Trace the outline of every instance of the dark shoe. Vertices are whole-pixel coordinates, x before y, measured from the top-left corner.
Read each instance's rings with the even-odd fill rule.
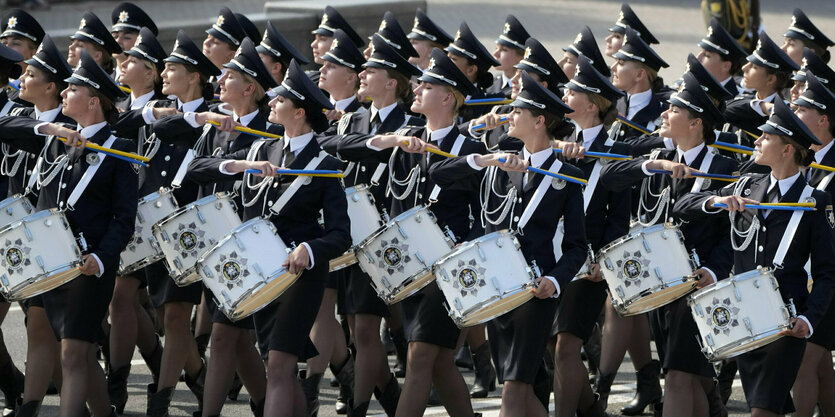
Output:
[[[20,401],[17,406],[15,412],[14,416],[19,417],[36,417],[38,414],[40,406],[41,405],[40,401],[31,401],[24,404]]]
[[[658,401],[660,402],[653,403],[652,406],[652,413],[653,417],[663,417],[663,401]]]
[[[441,401],[436,389],[435,388],[434,383],[431,387],[427,402],[428,407],[429,406],[437,406],[441,405]]]
[[[607,407],[608,403],[608,398],[611,390],[611,386],[616,378],[616,372],[611,374],[601,374],[596,378],[594,387],[594,391],[598,396],[598,402],[600,402],[604,411]]]
[[[643,367],[636,373],[637,385],[637,390],[634,398],[629,404],[621,409],[621,413],[628,416],[632,416],[642,414],[647,406],[652,404],[659,403],[662,397],[662,392],[659,380],[660,368],[660,364],[657,360],[652,360]]]
[[[210,339],[210,334],[204,334],[195,337],[195,341],[197,345],[198,355],[205,360],[205,354],[207,350]]]
[[[396,348],[397,360],[394,369],[394,373],[396,377],[401,378],[405,377],[407,366],[407,359],[408,343],[405,338],[402,327],[396,331],[390,329],[392,340]]]
[[[173,396],[175,387],[169,387],[158,390],[156,384],[150,384],[148,387],[148,398],[147,402],[146,415],[150,417],[169,417],[168,409]]]
[[[475,350],[472,354],[472,361],[474,365],[475,375],[473,387],[470,391],[471,398],[486,398],[488,394],[496,389],[496,382],[497,376],[496,371],[492,363],[488,344],[483,342],[482,346]]]
[[[230,389],[227,394],[227,398],[232,401],[237,401],[239,394],[243,387],[243,384],[240,378],[236,372]]]
[[[349,355],[339,371],[335,370],[333,366],[331,365],[330,369],[339,383],[339,394],[336,403],[336,410],[337,414],[347,414],[347,403],[353,400],[354,374],[355,374],[354,361],[354,356]]]
[[[469,370],[474,370],[474,360],[468,345],[464,344],[459,350],[455,358],[455,364],[457,367]]]
[[[250,401],[250,408],[254,416],[255,417],[263,417],[264,413],[265,399],[263,399],[258,403],[256,404],[251,398]]]
[[[707,394],[707,398],[709,409],[709,417],[728,417],[728,412],[723,401],[722,397],[716,384],[715,383],[713,389]]]
[[[302,389],[306,400],[307,408],[307,415],[313,417],[317,416],[320,403],[319,402],[319,387],[323,374],[316,374],[308,376],[306,375],[306,371],[302,371],[299,375]]]
[[[160,370],[163,351],[163,346],[158,336],[156,339],[156,345],[153,351],[148,354],[144,354],[140,351],[141,356],[151,372],[153,383],[158,383],[158,379]]]
[[[718,374],[717,381],[718,379],[718,388],[723,404],[727,404],[728,401],[732,393],[732,385],[738,369],[736,360],[730,360],[722,361],[721,369]]]
[[[374,396],[380,404],[387,416],[391,417],[395,416],[401,392],[401,389],[394,374],[391,374],[391,377],[382,391],[376,387],[374,389]]]
[[[190,390],[195,396],[198,402],[198,410],[202,410],[205,379],[207,369],[205,363],[204,363],[201,368],[196,377],[192,378],[184,372],[184,381]]]
[[[353,404],[353,399],[347,403],[347,417],[366,417],[367,411],[369,407],[370,402],[365,402],[361,404]]]
[[[600,401],[600,396],[596,394],[596,398],[593,404],[585,410],[581,411],[577,409],[577,417],[607,417],[605,409]]]
[[[109,417],[117,417],[118,415],[115,406],[111,405],[111,414],[110,412]]]
[[[127,381],[130,374],[131,365],[129,364],[116,370],[112,369],[107,378],[108,392],[111,405],[115,407],[115,411],[119,414],[123,414],[128,398],[127,385]]]
[[[0,387],[5,397],[6,409],[15,409],[18,401],[22,398],[23,388],[18,384],[19,379],[18,375],[22,373],[16,368],[10,357],[4,366],[0,367]]]

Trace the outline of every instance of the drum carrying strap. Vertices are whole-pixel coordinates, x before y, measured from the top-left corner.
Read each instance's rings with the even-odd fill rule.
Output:
[[[787,227],[784,232],[773,261],[773,265],[778,268],[782,268],[784,259],[787,253],[790,244],[797,230],[799,223],[804,212],[799,210],[793,212]],[[806,185],[798,201],[802,202],[808,198],[812,193],[814,189],[810,186]]]
[[[584,212],[586,211],[589,205],[595,191],[603,165],[602,161],[596,161],[593,168],[587,184],[583,192],[584,208]]]
[[[835,177],[835,172],[832,172],[822,179],[821,181],[816,188],[818,190],[825,191],[825,189],[831,181],[833,177],[834,175]]]
[[[196,151],[190,148],[187,151],[185,156],[178,169],[174,178],[171,183],[172,188],[179,188],[181,185],[188,170],[188,167],[191,161],[195,159],[196,155]]]
[[[310,177],[302,176],[298,176],[282,194],[275,204],[271,206],[270,211],[275,214],[279,214],[283,208],[292,197],[306,182],[310,180]],[[308,170],[316,169],[316,167],[329,155],[324,151],[320,151],[320,153],[310,161],[308,163],[303,169]]]
[[[89,164],[85,172],[71,193],[67,201],[67,206],[72,209],[83,193],[91,181],[93,177],[106,158],[107,154],[103,153],[99,155],[99,159],[97,164]],[[116,140],[115,136],[111,135],[104,143],[102,146],[109,149]]]
[[[699,167],[699,171],[707,173],[711,165],[714,155],[713,151],[710,149],[708,149]],[[695,180],[690,192],[694,193],[700,191],[705,180],[705,177],[697,177]]]
[[[9,100],[3,107],[0,111],[0,116],[4,116],[8,114],[12,107],[15,103],[14,101]]]
[[[456,139],[454,143],[450,153],[453,155],[458,156],[465,140],[465,138],[463,135],[459,135]],[[438,196],[441,190],[440,186],[436,184],[433,189],[429,197],[429,201],[432,202],[437,201]]]
[[[517,226],[518,230],[522,230],[530,219],[533,213],[541,202],[542,199],[551,185],[553,180],[550,178],[543,178],[536,190],[533,197],[526,207],[521,216]],[[548,171],[554,172],[558,172],[562,165],[562,161],[555,160]]]

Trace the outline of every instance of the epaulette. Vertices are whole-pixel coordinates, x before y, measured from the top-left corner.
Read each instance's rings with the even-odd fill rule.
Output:
[[[350,113],[346,113],[341,116],[338,122],[337,129],[337,133],[340,135],[344,135],[346,132],[351,120],[351,116],[355,113],[351,112]]]

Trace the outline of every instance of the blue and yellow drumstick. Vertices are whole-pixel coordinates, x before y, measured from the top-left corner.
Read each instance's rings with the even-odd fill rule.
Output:
[[[477,131],[486,129],[486,123],[482,123],[480,124],[474,125],[471,130]],[[509,119],[506,115],[505,117],[501,117],[496,125],[500,125],[505,124],[509,122]]]
[[[234,130],[244,133],[265,138],[275,139],[279,139],[283,137],[283,136],[270,133],[249,128],[242,126],[235,126]],[[221,125],[218,122],[210,120],[207,123],[217,126]]]
[[[718,141],[713,144],[709,145],[716,148],[744,154],[749,155],[753,154],[754,149],[746,146],[731,143],[721,142]],[[809,167],[826,171],[831,172],[835,172],[835,167],[823,165],[816,163],[811,163]]]
[[[745,204],[745,208],[769,210],[801,211],[816,211],[815,203],[761,203],[759,204]],[[714,203],[713,206],[716,207],[727,208],[728,206],[722,203]]]
[[[544,175],[574,183],[583,185],[587,185],[587,180],[580,178],[575,177],[546,170],[529,166],[525,170],[532,172]],[[503,158],[498,158],[499,162],[505,163],[507,159]]]
[[[588,151],[584,153],[584,157],[585,156],[604,159],[617,160],[629,160],[633,158],[629,155],[625,155],[613,153],[596,152]],[[564,151],[555,147],[554,152],[561,153]]]
[[[648,128],[634,122],[630,120],[624,116],[619,114],[617,117],[617,120],[626,125],[632,128],[637,130],[642,133],[649,135],[654,134]]]
[[[512,99],[496,98],[483,98],[481,99],[471,99],[465,101],[464,105],[499,105],[508,104],[514,101]]]
[[[148,162],[150,158],[131,153],[103,147],[94,143],[87,142],[85,145],[86,148],[99,153],[105,154],[109,156],[146,167],[149,166],[145,163]],[[65,143],[67,139],[62,137],[57,138]]]
[[[694,177],[698,177],[715,180],[733,182],[737,182],[740,176],[709,173],[693,172],[689,174]],[[667,170],[653,169],[648,169],[649,172],[654,173],[671,175],[672,171]]]
[[[9,81],[8,86],[17,91],[20,91],[20,80],[14,80],[10,82]]]
[[[284,175],[307,176],[316,177],[339,178],[343,178],[344,176],[341,171],[333,170],[299,170],[281,169],[277,169],[277,175]],[[256,169],[247,169],[244,173],[255,174],[261,174],[263,171]]]

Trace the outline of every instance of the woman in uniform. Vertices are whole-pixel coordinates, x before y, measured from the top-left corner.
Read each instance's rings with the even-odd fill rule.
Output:
[[[809,48],[825,62],[829,62],[830,58],[830,53],[827,49],[835,45],[835,43],[830,39],[816,27],[801,9],[797,8],[793,12],[791,23],[784,35],[785,39],[781,48],[792,60],[798,66],[802,65],[802,53],[804,48]]]
[[[121,66],[128,58],[127,52],[134,47],[140,36],[140,31],[143,27],[148,29],[154,36],[158,36],[158,29],[156,25],[144,10],[132,3],[128,2],[122,2],[115,7],[111,14],[111,34],[124,53],[119,52],[112,55],[116,62],[115,72],[113,77],[117,82],[121,82],[120,77],[122,70]]]
[[[563,100],[573,111],[565,116],[577,125],[576,141],[558,142],[564,160],[576,164],[583,172],[582,177],[590,182],[583,192],[583,198],[587,243],[592,253],[596,253],[604,246],[628,233],[630,216],[629,205],[630,194],[629,190],[609,191],[600,182],[600,172],[606,162],[600,159],[584,158],[585,151],[608,152],[629,155],[629,146],[609,139],[605,128],[615,120],[617,113],[614,104],[624,93],[612,85],[608,78],[598,72],[588,58],[580,54],[574,77],[566,86],[566,93]],[[570,417],[579,409],[584,416],[601,416],[605,410],[595,396],[588,382],[587,373],[580,355],[582,347],[590,338],[606,299],[607,287],[601,276],[599,264],[591,262],[585,270],[580,270],[579,278],[568,283],[558,308],[552,338],[556,339],[554,388],[556,405],[556,415]]]
[[[229,62],[236,54],[237,49],[240,47],[242,41],[246,36],[246,32],[232,11],[228,7],[223,7],[220,11],[217,20],[210,28],[206,30],[207,35],[202,44],[202,53],[214,64],[216,68],[222,72],[225,64]],[[218,76],[212,76],[209,81],[212,83],[215,94],[219,93]]]
[[[436,48],[444,50],[454,39],[445,31],[434,23],[421,8],[417,8],[413,26],[410,33],[406,36],[410,39],[411,44],[418,54],[417,58],[409,57],[409,62],[413,64],[422,70],[426,69],[429,65],[431,51]]]
[[[77,30],[71,37],[72,41],[68,50],[67,60],[71,67],[76,67],[79,62],[81,50],[85,50],[95,61],[100,66],[110,75],[115,71],[115,61],[111,55],[123,53],[122,49],[98,17],[91,12],[85,12]]]
[[[501,93],[488,95],[485,90],[492,84],[493,80],[490,69],[499,64],[472,32],[466,23],[462,22],[454,40],[446,49],[448,56],[474,86],[475,90],[473,94],[469,95],[469,99],[479,99],[492,97],[499,99],[504,98]],[[466,105],[459,113],[459,122],[466,122],[490,111],[491,105]],[[523,39],[516,41],[523,45],[527,39]]]
[[[346,33],[340,29],[336,29],[332,37],[331,47],[321,58],[323,62],[319,70],[318,86],[330,96],[330,101],[334,106],[334,110],[329,112],[329,119],[338,120],[341,115],[347,113],[361,113],[367,110],[361,104],[357,94],[359,86],[359,79],[358,75],[362,70],[362,66],[365,62],[365,58],[356,45]]]
[[[732,97],[736,97],[741,91],[734,78],[739,73],[747,53],[719,22],[716,18],[712,18],[707,34],[698,44],[701,49],[697,56],[699,60],[712,76],[722,83],[723,87],[728,90]]]
[[[114,414],[109,402],[103,373],[96,360],[96,345],[103,337],[101,324],[112,296],[119,255],[127,244],[133,230],[136,211],[137,175],[127,162],[81,149],[67,149],[55,139],[48,141],[42,157],[52,161],[52,165],[44,163],[43,170],[37,173],[41,188],[37,208],[43,210],[51,208],[71,209],[64,211],[74,235],[84,235],[85,246],[80,276],[56,289],[41,295],[44,307],[56,337],[61,341],[61,364],[63,372],[61,395],[61,416],[81,416],[86,400],[96,417]],[[0,123],[7,134],[4,139],[29,152],[40,153],[45,147],[44,135],[66,137],[70,145],[78,145],[85,141],[125,151],[132,149],[131,142],[111,136],[110,123],[115,122],[116,112],[113,102],[124,95],[115,83],[86,51],[81,51],[80,65],[66,81],[71,85],[62,92],[63,104],[62,113],[78,122],[79,131],[26,118],[7,118]],[[45,178],[44,171],[50,169],[69,172],[60,178]]]
[[[625,42],[626,29],[631,28],[637,32],[639,37],[640,35],[648,45],[659,44],[659,42],[638,17],[627,3],[623,3],[620,12],[619,17],[615,24],[609,29],[610,33],[605,39],[606,46],[604,54],[615,59],[615,54],[619,51]]]
[[[301,400],[303,393],[296,379],[297,363],[315,355],[316,350],[308,336],[321,302],[329,260],[343,253],[350,244],[349,222],[345,197],[339,180],[330,178],[313,178],[280,207],[268,203],[278,201],[290,187],[292,177],[274,177],[279,169],[299,169],[305,167],[315,158],[319,158],[317,169],[337,169],[340,165],[339,160],[322,153],[315,135],[329,125],[321,109],[332,108],[327,99],[293,61],[282,84],[276,91],[278,95],[272,102],[270,121],[284,125],[284,138],[264,140],[255,153],[242,149],[219,158],[199,157],[190,164],[189,177],[201,183],[238,178],[248,169],[258,169],[274,187],[264,187],[267,191],[254,196],[246,192],[248,186],[244,185],[243,198],[256,201],[244,208],[244,218],[253,218],[275,212],[270,219],[284,242],[296,242],[297,246],[284,264],[291,273],[301,273],[300,277],[284,294],[253,316],[260,344],[268,354],[267,367],[268,383],[264,415],[300,415],[304,412]],[[320,226],[318,221],[320,209],[324,212],[325,226]],[[243,180],[245,184],[252,184],[251,174],[245,174]]]
[[[337,10],[330,6],[326,6],[319,26],[312,32],[314,39],[310,46],[312,51],[312,55],[316,64],[325,64],[324,55],[331,49],[331,45],[334,39],[334,32],[338,29],[343,30],[357,48],[364,46],[366,42],[356,32]],[[313,82],[317,84],[319,77],[319,71],[314,70],[306,72]]]
[[[797,416],[813,416],[816,402],[823,413],[835,414],[835,399],[831,394],[835,388],[835,371],[832,364],[831,350],[835,349],[835,304],[831,302],[817,329],[809,339],[792,391]],[[827,166],[835,166],[835,151],[831,151],[835,132],[835,94],[825,86],[815,72],[807,71],[803,74],[807,87],[801,96],[794,101],[795,113],[822,144],[809,147],[814,153],[815,162]],[[806,175],[809,185],[819,190],[828,192],[831,197],[835,191],[832,172],[810,167]],[[835,78],[829,77],[826,82],[835,82]]]
[[[535,298],[488,323],[489,341],[496,351],[500,380],[504,381],[501,414],[517,416],[546,416],[547,412],[534,393],[533,384],[540,369],[550,331],[550,321],[556,313],[559,296],[579,270],[586,256],[586,249],[581,187],[563,180],[525,173],[526,168],[535,167],[575,177],[582,177],[582,171],[558,160],[551,146],[555,129],[566,122],[562,115],[572,110],[554,94],[523,72],[521,91],[513,103],[509,133],[525,142],[521,154],[501,153],[468,156],[444,161],[431,168],[430,175],[443,186],[486,175],[489,179],[481,183],[482,193],[489,196],[479,216],[487,233],[504,229],[517,230],[522,252],[528,262],[535,262],[543,272],[536,279]],[[564,217],[566,230],[561,245],[563,256],[556,260],[553,243],[560,217]],[[496,217],[489,215],[505,204],[511,205],[512,216]]]
[[[562,70],[566,75],[570,79],[574,77],[580,56],[584,56],[590,61],[596,71],[608,78],[611,77],[611,72],[609,67],[606,63],[597,45],[593,34],[588,26],[585,26],[570,45],[563,48],[564,53],[562,58],[558,62]]]
[[[772,115],[759,128],[763,133],[756,142],[756,163],[770,167],[772,172],[765,174],[746,174],[733,186],[707,192],[689,194],[676,201],[674,212],[684,220],[698,223],[709,217],[725,217],[725,210],[733,213],[734,231],[730,236],[734,244],[734,270],[738,273],[754,270],[759,266],[778,266],[773,271],[784,303],[793,300],[798,315],[791,318],[791,328],[783,332],[784,338],[736,357],[747,402],[753,417],[781,415],[795,411],[790,391],[795,381],[809,337],[826,327],[822,321],[833,292],[833,277],[835,273],[835,253],[832,243],[834,222],[829,193],[811,188],[802,174],[801,167],[808,166],[815,158],[809,146],[822,144],[782,100],[776,100]],[[747,204],[806,201],[808,196],[814,200],[817,210],[800,213],[791,238],[786,236],[788,227],[795,214],[791,211],[749,210]],[[814,282],[810,293],[807,287],[808,274],[803,267],[809,258]],[[740,239],[738,233],[753,235],[751,240]]]
[[[515,66],[522,60],[526,50],[525,43],[530,36],[516,17],[512,15],[508,15],[505,21],[502,32],[496,41],[496,47],[493,53],[493,58],[499,63],[493,68],[500,73],[494,77],[493,84],[486,89],[486,93],[492,95],[499,94],[506,98],[510,98],[511,88],[511,78],[516,74]]]
[[[427,175],[426,169],[441,160],[438,155],[402,153],[397,150],[420,152],[430,143],[444,151],[460,155],[486,152],[486,148],[481,144],[461,136],[457,128],[457,112],[463,103],[465,96],[475,93],[475,87],[444,52],[435,48],[429,66],[420,78],[421,84],[414,92],[416,97],[410,110],[426,115],[426,127],[406,127],[391,135],[348,134],[339,144],[339,156],[345,160],[358,162],[373,160],[389,164],[390,180],[393,198],[390,213],[396,216],[412,208],[434,201],[429,208],[434,214],[440,227],[448,226],[457,241],[468,240],[481,235],[481,228],[470,223],[469,215],[480,211],[477,190],[476,177],[445,187],[437,186]],[[467,416],[473,414],[465,383],[454,363],[460,332],[443,307],[443,296],[436,284],[432,283],[401,302],[404,311],[406,335],[409,342],[406,380],[396,414],[406,416],[422,416],[433,381],[449,414]],[[413,182],[403,179],[410,175]]]

